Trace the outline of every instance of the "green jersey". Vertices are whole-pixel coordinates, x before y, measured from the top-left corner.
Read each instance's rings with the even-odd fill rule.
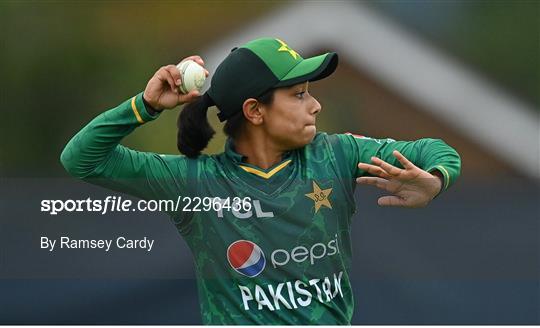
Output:
[[[157,118],[147,113],[140,94],[120,105],[98,116],[72,138],[62,153],[61,162],[72,175],[103,186],[147,199],[185,199],[184,206],[167,212],[192,251],[194,258],[202,317],[205,324],[350,324],[354,303],[349,276],[351,261],[351,218],[355,211],[354,193],[356,177],[366,174],[357,168],[358,162],[369,162],[371,156],[376,156],[396,166],[400,166],[391,152],[396,149],[418,166],[427,171],[439,170],[444,177],[443,189],[449,188],[460,173],[460,158],[453,149],[440,140],[395,141],[391,139],[375,139],[348,134],[334,134],[318,133],[310,144],[284,154],[281,162],[266,170],[245,163],[242,156],[235,151],[233,142],[228,139],[223,154],[203,155],[193,159],[178,155],[162,155],[131,150],[118,143],[138,126]],[[202,199],[213,199],[212,208],[195,207]]]

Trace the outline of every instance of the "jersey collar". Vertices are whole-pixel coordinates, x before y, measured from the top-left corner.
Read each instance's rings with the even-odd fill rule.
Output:
[[[232,161],[236,166],[244,171],[258,176],[263,178],[268,179],[289,165],[292,161],[292,151],[285,152],[281,162],[277,164],[266,170],[259,168],[254,165],[251,165],[245,162],[246,157],[236,152],[232,138],[228,138],[225,145],[225,153],[228,159]]]

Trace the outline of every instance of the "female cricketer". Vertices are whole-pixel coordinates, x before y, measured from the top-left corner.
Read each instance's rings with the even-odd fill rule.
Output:
[[[234,49],[219,65],[212,77],[210,89],[201,96],[196,90],[184,95],[177,91],[182,79],[175,65],[162,66],[149,81],[144,91],[94,119],[71,139],[62,153],[61,162],[70,174],[81,179],[145,199],[182,201],[180,206],[166,211],[193,252],[203,323],[211,324],[350,324],[354,306],[349,274],[351,259],[351,218],[355,211],[354,192],[357,184],[374,185],[390,193],[378,199],[378,204],[384,206],[422,207],[454,183],[460,172],[460,158],[456,151],[439,139],[422,139],[414,141],[397,141],[390,139],[375,139],[352,134],[328,134],[316,131],[316,119],[322,105],[309,93],[309,83],[326,77],[333,73],[338,64],[338,54],[330,53],[305,59],[280,39],[260,38]],[[178,149],[184,155],[163,155],[132,150],[118,143],[135,129],[158,118],[162,110],[173,108],[186,103],[178,118]],[[207,119],[207,108],[217,106],[227,139],[224,152],[216,155],[200,154],[215,133]],[[199,56],[190,56],[192,60],[205,65]]]

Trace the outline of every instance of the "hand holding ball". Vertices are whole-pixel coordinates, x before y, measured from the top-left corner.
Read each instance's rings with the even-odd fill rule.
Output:
[[[203,66],[205,62],[198,56],[190,56],[181,61],[178,65],[171,64],[160,67],[149,80],[145,89],[143,96],[145,103],[155,110],[160,111],[164,109],[171,109],[183,104],[193,102],[200,96],[200,92],[209,73]]]
[[[177,67],[180,72],[181,78],[181,84],[179,87],[180,92],[187,95],[190,91],[195,90],[201,91],[202,88],[206,79],[205,71],[204,68],[194,61],[192,60],[186,60],[179,63]]]

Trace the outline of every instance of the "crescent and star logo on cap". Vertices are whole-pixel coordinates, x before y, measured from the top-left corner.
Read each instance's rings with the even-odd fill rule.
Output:
[[[296,60],[299,55],[296,51],[290,48],[286,43],[279,39],[275,39],[281,44],[281,46],[278,50],[278,52],[287,52]]]

